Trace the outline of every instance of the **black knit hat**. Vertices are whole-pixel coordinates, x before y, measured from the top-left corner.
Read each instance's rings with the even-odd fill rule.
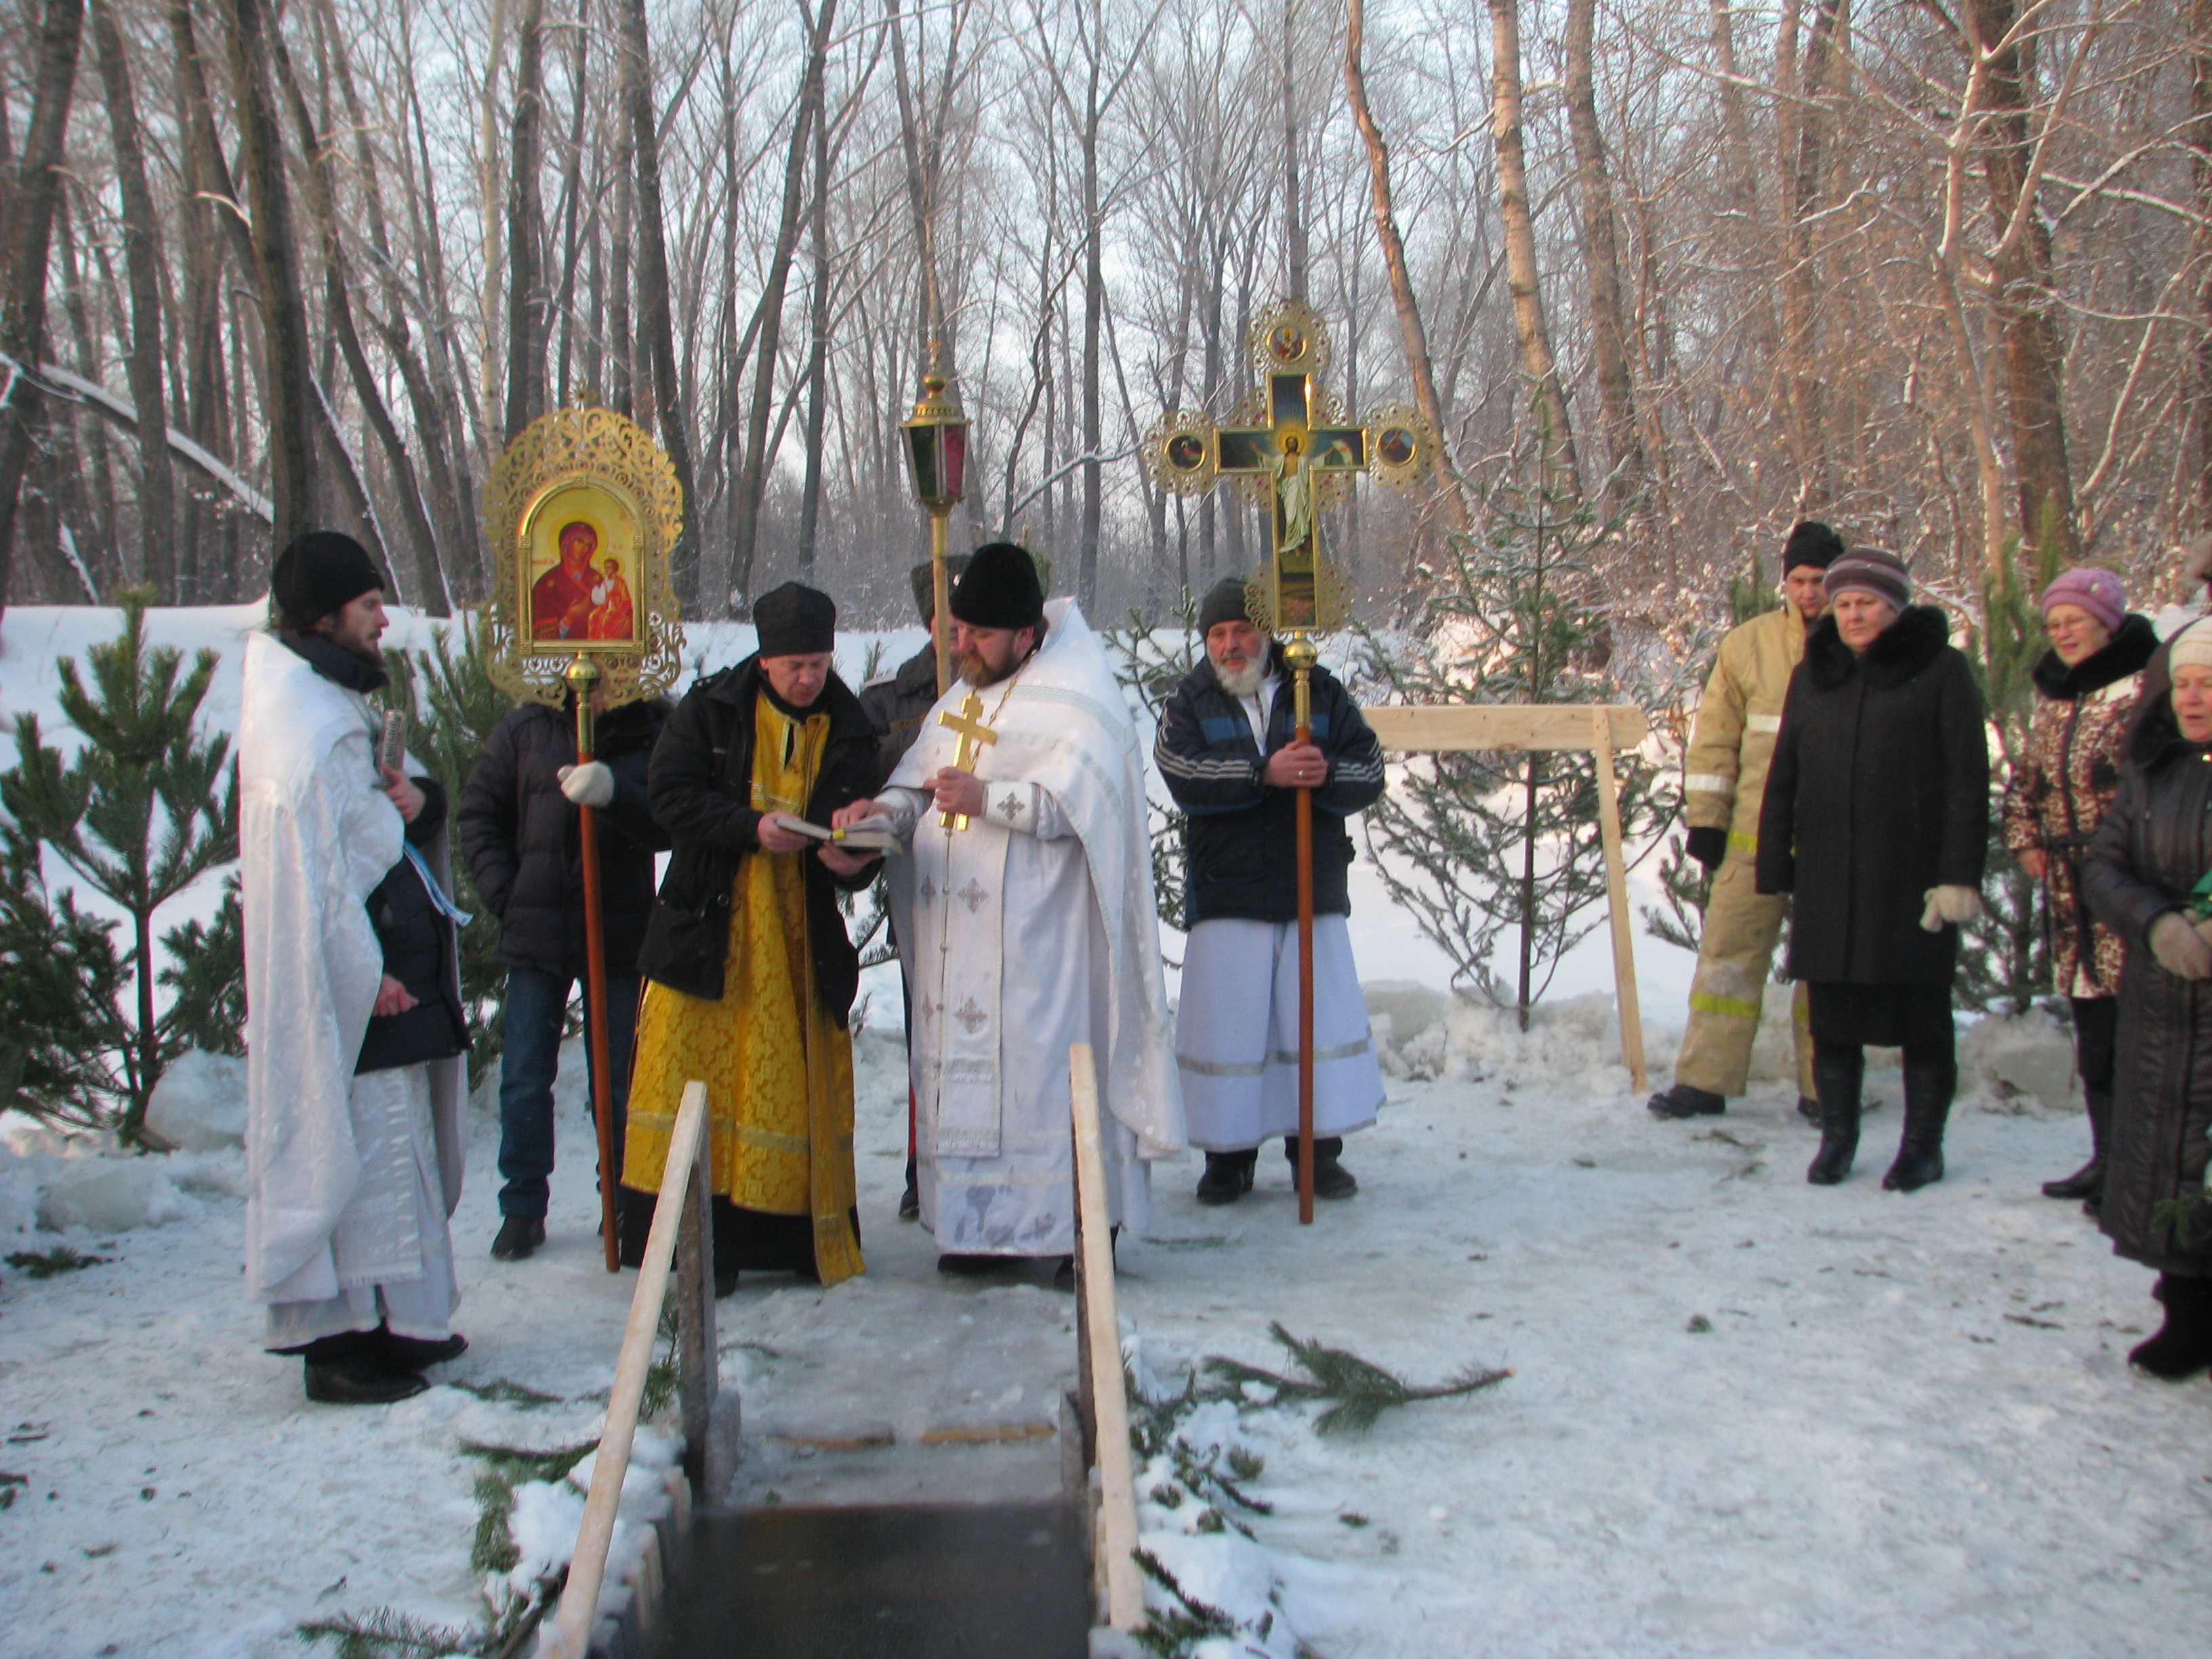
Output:
[[[1838,533],[1822,522],[1806,520],[1794,526],[1785,543],[1781,566],[1785,575],[1791,569],[1807,567],[1825,570],[1845,550]]]
[[[954,618],[975,627],[1018,629],[1035,626],[1042,620],[1044,596],[1034,560],[1025,549],[1015,544],[1001,542],[984,544],[975,550],[969,567],[951,594],[950,605]]]
[[[1249,622],[1247,579],[1241,576],[1224,577],[1207,591],[1198,611],[1197,628],[1202,636],[1220,623],[1234,621]]]
[[[920,618],[926,626],[934,615],[935,605],[933,565],[928,562],[914,567],[910,574],[913,590]],[[971,556],[965,554],[948,555],[945,562],[948,578],[948,590],[969,568]]]
[[[296,537],[276,557],[271,573],[271,592],[279,624],[306,630],[372,589],[383,590],[384,580],[365,549],[351,538],[336,532],[309,532]]]
[[[761,596],[753,605],[753,619],[757,633],[759,655],[765,657],[801,655],[830,651],[833,648],[836,612],[835,604],[826,593],[790,580]]]

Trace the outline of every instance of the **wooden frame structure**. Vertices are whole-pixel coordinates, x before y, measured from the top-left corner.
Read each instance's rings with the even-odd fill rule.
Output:
[[[1370,706],[1362,711],[1384,750],[1398,753],[1528,751],[1591,751],[1597,759],[1600,811],[1622,1060],[1639,1095],[1649,1086],[1633,957],[1614,754],[1639,745],[1649,730],[1643,711],[1632,705]]]

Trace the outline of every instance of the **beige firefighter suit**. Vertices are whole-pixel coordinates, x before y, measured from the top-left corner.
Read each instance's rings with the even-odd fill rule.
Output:
[[[1726,854],[1713,878],[1691,996],[1688,1025],[1674,1072],[1674,1082],[1726,1097],[1743,1095],[1773,951],[1790,908],[1787,896],[1759,895],[1755,890],[1754,866],[1761,804],[1789,680],[1804,652],[1807,626],[1795,607],[1786,605],[1735,628],[1725,636],[1698,710],[1685,766],[1685,811],[1689,827],[1724,829],[1728,836]],[[1813,1097],[1812,1044],[1802,986],[1795,995],[1793,1024],[1801,1096]]]

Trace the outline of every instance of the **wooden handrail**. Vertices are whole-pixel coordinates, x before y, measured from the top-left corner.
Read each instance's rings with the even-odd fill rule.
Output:
[[[672,1259],[688,1212],[695,1177],[702,1194],[706,1186],[706,1085],[695,1080],[685,1085],[675,1119],[656,1208],[619,1352],[604,1429],[566,1584],[555,1618],[541,1634],[538,1659],[586,1659],[671,1269]],[[709,1341],[709,1389],[713,1356]]]
[[[1111,1226],[1103,1164],[1099,1098],[1093,1052],[1089,1044],[1075,1044],[1069,1051],[1078,1208],[1079,1290],[1088,1367],[1096,1465],[1100,1475],[1100,1512],[1094,1536],[1094,1554],[1103,1571],[1107,1621],[1115,1631],[1136,1631],[1146,1622],[1143,1588],[1135,1557],[1138,1531],[1130,1437],[1115,1281]]]

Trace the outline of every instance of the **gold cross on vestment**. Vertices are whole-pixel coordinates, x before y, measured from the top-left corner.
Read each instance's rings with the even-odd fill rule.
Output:
[[[963,701],[957,714],[950,709],[939,713],[939,724],[960,734],[954,763],[955,769],[972,772],[981,745],[996,744],[999,734],[981,720],[983,705],[978,694],[972,690]],[[969,821],[967,816],[939,812],[939,827],[949,829],[966,829]]]

